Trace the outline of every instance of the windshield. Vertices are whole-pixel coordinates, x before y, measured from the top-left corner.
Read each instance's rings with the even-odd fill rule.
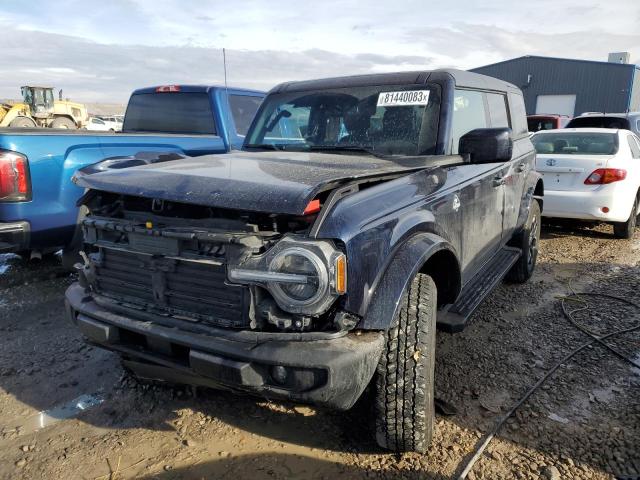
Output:
[[[533,118],[531,117],[527,119],[528,127],[528,132],[536,132],[541,130],[545,130],[556,129],[557,122],[555,118],[547,117],[537,117]]]
[[[265,148],[302,151],[364,150],[373,154],[408,156],[435,154],[440,101],[440,87],[433,85],[408,85],[384,86],[366,86],[275,94],[268,96],[246,141],[244,148]]]
[[[570,155],[574,154],[587,155],[612,155],[616,153],[618,149],[617,135],[613,133],[540,133],[532,136],[531,140],[538,154],[563,154]]]

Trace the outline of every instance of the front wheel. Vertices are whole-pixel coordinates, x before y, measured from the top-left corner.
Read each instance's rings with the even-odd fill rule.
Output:
[[[506,276],[507,281],[515,283],[525,283],[532,275],[535,268],[538,252],[541,228],[541,213],[539,203],[533,199],[529,212],[528,218],[523,230],[517,238],[516,246],[522,250],[522,254],[518,260],[513,266]]]
[[[13,128],[34,128],[37,126],[35,122],[31,119],[27,117],[16,117],[10,124],[9,126]]]
[[[425,452],[431,442],[434,412],[434,368],[436,325],[436,313],[437,293],[435,284],[430,276],[418,273],[405,293],[397,315],[386,335],[386,345],[378,365],[375,377],[375,393],[374,404],[376,431],[376,441],[381,447],[398,452]]]
[[[614,223],[613,227],[614,231],[614,237],[622,239],[629,239],[633,237],[635,230],[637,221],[638,200],[636,196],[631,211],[630,216],[626,222],[622,222]]]

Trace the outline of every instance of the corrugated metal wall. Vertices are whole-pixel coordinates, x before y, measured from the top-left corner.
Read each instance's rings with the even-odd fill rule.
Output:
[[[632,77],[635,66],[602,62],[595,62],[538,57],[522,57],[492,65],[472,69],[471,71],[495,77],[513,83],[523,90],[528,115],[535,112],[537,95],[557,95],[576,94],[575,115],[588,111],[625,112],[630,102]],[[633,94],[640,96],[640,84]],[[527,76],[532,74],[531,83],[527,86]]]
[[[640,111],[640,69],[636,68],[635,73],[633,84],[631,99],[629,107],[630,111]]]

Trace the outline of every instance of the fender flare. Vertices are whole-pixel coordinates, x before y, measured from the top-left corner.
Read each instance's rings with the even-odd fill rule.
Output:
[[[543,178],[541,174],[535,171],[531,170],[528,174],[526,179],[519,211],[517,224],[519,231],[527,220],[531,204],[534,199],[539,201],[541,212],[543,209],[543,195],[544,187],[542,178]],[[538,185],[542,186],[541,191],[538,191]]]
[[[420,233],[413,236],[400,246],[387,264],[386,269],[377,283],[375,289],[362,320],[358,326],[363,329],[372,330],[386,330],[390,327],[400,305],[404,293],[415,276],[432,256],[441,250],[447,250],[458,258],[454,249],[448,241],[433,233]]]

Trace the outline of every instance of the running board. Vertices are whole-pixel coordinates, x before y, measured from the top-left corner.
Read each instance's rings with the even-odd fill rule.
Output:
[[[520,257],[522,251],[517,248],[504,246],[487,262],[488,268],[484,268],[464,286],[455,303],[447,305],[437,313],[437,327],[441,330],[452,333],[462,331],[472,314],[485,298],[501,281]]]

